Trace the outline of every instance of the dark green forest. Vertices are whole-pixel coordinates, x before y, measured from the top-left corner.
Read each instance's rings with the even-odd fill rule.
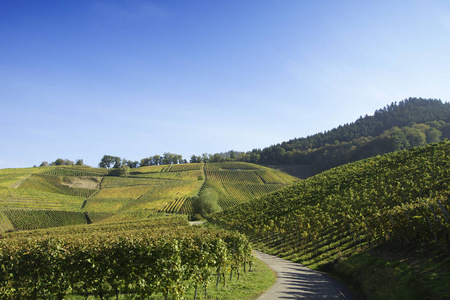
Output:
[[[307,165],[316,173],[357,160],[417,146],[421,146],[443,140],[450,137],[450,103],[435,99],[410,98],[402,101],[397,102],[375,111],[374,115],[361,117],[353,123],[343,125],[328,131],[303,138],[297,138],[261,149],[255,149],[249,152],[239,154],[237,160],[269,165],[286,165],[290,164]]]

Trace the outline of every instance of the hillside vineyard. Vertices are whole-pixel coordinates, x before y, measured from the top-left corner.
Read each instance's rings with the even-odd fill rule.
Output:
[[[285,253],[298,252],[302,254],[302,263],[309,265],[330,262],[361,247],[372,247],[384,243],[397,243],[401,245],[422,245],[426,244],[445,245],[449,244],[450,220],[450,196],[449,192],[450,178],[450,142],[442,142],[438,144],[401,151],[356,162],[330,170],[278,191],[210,216],[210,220],[245,233],[269,249],[282,249]]]
[[[110,176],[111,170],[81,166],[54,166],[24,169],[8,169],[0,170],[0,230],[5,231],[17,229],[24,230],[76,224],[85,224],[107,219],[111,220],[132,217],[146,217],[150,215],[164,212],[184,214],[190,217],[193,213],[191,198],[200,195],[204,189],[212,189],[219,197],[219,204],[222,209],[259,197],[295,182],[296,178],[275,170],[252,164],[239,162],[223,162],[221,163],[201,163],[170,165],[163,165],[135,168],[126,176]]]

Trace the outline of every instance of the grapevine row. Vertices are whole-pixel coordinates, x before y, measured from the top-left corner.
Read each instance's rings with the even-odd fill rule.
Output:
[[[20,299],[51,298],[62,299],[69,293],[81,295],[85,297],[93,296],[104,299],[133,294],[140,298],[147,298],[157,293],[180,300],[188,286],[205,288],[218,277],[223,278],[231,271],[235,272],[251,262],[252,258],[249,243],[243,235],[220,231],[207,231],[200,229],[190,228],[182,233],[153,236],[145,233],[121,235],[117,234],[86,238],[73,236],[36,239],[1,240],[0,245],[1,250],[0,261],[0,291],[0,299]]]
[[[369,159],[333,169],[286,188],[274,192],[259,199],[242,204],[212,216],[211,219],[247,233],[270,249],[281,246],[287,253],[300,251],[305,257],[320,255],[324,257],[330,252],[329,260],[333,260],[338,251],[353,251],[351,247],[372,246],[381,243],[391,242],[401,245],[421,244],[425,243],[444,244],[449,243],[450,226],[450,141],[421,148],[416,148]],[[339,242],[339,249],[333,247]]]

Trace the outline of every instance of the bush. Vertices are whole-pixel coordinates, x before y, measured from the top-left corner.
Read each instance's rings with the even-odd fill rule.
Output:
[[[202,219],[202,216],[200,214],[196,213],[192,215],[190,220],[193,221],[198,221]]]
[[[220,211],[222,209],[221,208],[218,203],[218,196],[216,192],[212,189],[208,188],[203,191],[199,197],[193,197],[192,199],[192,203],[194,215],[199,214],[203,216]]]
[[[114,168],[110,170],[109,169],[108,175],[111,176],[122,176],[126,177],[130,174],[129,173],[130,168],[126,165],[119,168]]]

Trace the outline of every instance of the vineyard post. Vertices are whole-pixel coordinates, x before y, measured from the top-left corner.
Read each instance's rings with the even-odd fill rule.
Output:
[[[445,228],[440,221],[440,219],[438,218],[434,209],[434,206],[431,204],[429,204],[429,208],[430,207],[432,212],[434,216],[441,228],[445,233],[446,235],[446,239],[449,244],[449,236],[448,232]]]
[[[439,200],[440,199],[436,199],[437,202],[443,214],[446,221],[446,222],[450,224],[449,217],[450,219],[450,217],[446,209]]]
[[[438,237],[436,233],[434,232],[432,224],[428,216],[426,214],[425,216],[427,221],[430,227],[430,229],[434,236],[436,244],[438,244]]]
[[[217,276],[216,286],[217,288],[219,284],[220,274],[220,265],[218,269]]]
[[[233,265],[235,262],[234,263],[235,259],[235,241],[233,241],[233,253],[232,257],[233,257],[230,273],[230,282],[232,279],[233,269]]]

